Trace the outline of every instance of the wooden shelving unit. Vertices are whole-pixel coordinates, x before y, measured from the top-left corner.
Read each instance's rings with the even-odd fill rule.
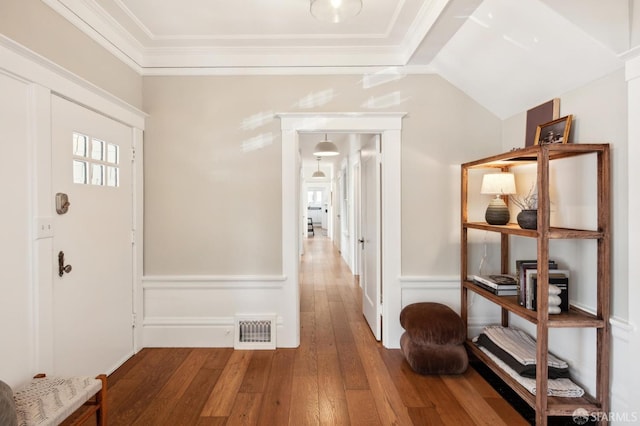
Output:
[[[594,396],[586,395],[581,398],[560,398],[547,396],[548,380],[546,369],[537,368],[536,385],[536,395],[532,394],[506,373],[471,342],[466,342],[470,352],[486,364],[536,410],[536,425],[547,425],[548,416],[570,416],[580,407],[595,416],[609,412],[610,310],[610,158],[609,144],[548,144],[529,147],[462,164],[461,172],[461,315],[466,327],[468,319],[468,294],[470,290],[501,307],[502,313],[502,325],[508,326],[510,313],[536,324],[537,360],[538,365],[546,365],[548,361],[548,328],[594,328],[596,332],[596,391]],[[518,304],[515,296],[497,296],[466,280],[468,276],[468,233],[470,229],[482,230],[499,233],[501,237],[501,273],[509,273],[509,241],[511,236],[527,237],[537,239],[538,280],[540,284],[537,289],[538,311],[529,310]],[[536,230],[521,229],[517,224],[497,226],[481,222],[468,222],[468,189],[469,169],[490,168],[506,171],[525,164],[536,164],[538,199],[538,221]],[[597,241],[597,290],[596,313],[592,314],[571,306],[569,312],[549,316],[548,311],[548,299],[541,296],[548,294],[548,278],[549,242],[553,239],[585,239]],[[549,163],[557,159],[578,156],[595,153],[597,161],[597,230],[590,230],[550,227],[549,172]],[[600,424],[607,425],[606,416],[600,416]]]

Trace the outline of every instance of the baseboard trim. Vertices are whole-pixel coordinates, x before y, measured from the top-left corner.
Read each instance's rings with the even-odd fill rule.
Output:
[[[279,275],[193,275],[154,276],[148,275],[142,278],[142,298],[143,314],[140,322],[142,339],[145,347],[233,347],[236,316],[245,314],[278,313],[276,324],[278,333],[276,339],[283,345],[291,345],[283,334],[285,321],[283,314],[283,294],[286,290],[287,276]]]
[[[142,286],[143,290],[178,290],[201,289],[231,289],[235,290],[240,289],[281,289],[288,278],[285,276],[254,276],[232,275],[185,275],[183,276],[144,276],[142,279]]]
[[[234,317],[151,317],[145,319],[143,324],[144,334],[144,347],[205,347],[234,348],[234,341],[235,321]],[[282,317],[276,317],[276,346],[278,333],[284,328]],[[281,344],[279,347],[286,347]]]
[[[143,319],[143,327],[209,327],[230,326],[234,326],[234,317],[148,317]]]

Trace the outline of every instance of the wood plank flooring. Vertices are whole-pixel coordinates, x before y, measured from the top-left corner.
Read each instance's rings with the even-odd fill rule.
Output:
[[[300,272],[301,302],[301,343],[299,348],[270,351],[237,351],[227,348],[147,348],[135,355],[108,378],[108,424],[112,426],[127,425],[190,425],[201,426],[224,425],[430,425],[528,425],[526,421],[472,368],[461,376],[420,376],[411,370],[399,350],[387,350],[375,341],[361,313],[360,291],[357,283],[335,249],[331,241],[317,234],[306,241]]]

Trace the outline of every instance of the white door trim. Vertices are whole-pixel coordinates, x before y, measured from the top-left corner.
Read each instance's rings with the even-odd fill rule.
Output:
[[[299,193],[297,189],[298,171],[297,156],[299,144],[298,132],[318,132],[379,133],[382,137],[382,160],[384,164],[382,179],[382,259],[383,305],[382,344],[388,348],[398,348],[402,329],[399,323],[399,316],[401,309],[401,289],[400,285],[401,265],[401,138],[402,118],[407,114],[403,112],[377,113],[364,112],[360,113],[281,113],[276,115],[281,119],[282,141],[282,245],[283,273],[287,282],[282,314],[285,326],[282,335],[278,336],[278,346],[298,346],[300,325],[299,310],[298,267],[298,231]]]
[[[5,36],[0,33],[0,71],[19,78],[31,85],[29,129],[33,155],[32,162],[33,171],[32,212],[34,223],[40,218],[45,220],[54,216],[51,182],[51,113],[50,98],[53,93],[129,126],[134,134],[138,157],[134,164],[134,226],[136,231],[134,245],[134,300],[138,295],[137,306],[141,309],[141,282],[143,251],[142,238],[143,187],[142,137],[146,114],[137,108]],[[26,355],[33,359],[34,371],[52,371],[51,298],[51,272],[53,268],[50,254],[52,250],[52,235],[34,239],[32,251],[33,267],[31,287],[33,296],[32,311],[35,337],[32,352]],[[135,351],[140,349],[138,340]]]

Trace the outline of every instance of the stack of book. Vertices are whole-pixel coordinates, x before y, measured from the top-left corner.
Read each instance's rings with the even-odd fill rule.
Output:
[[[519,304],[527,308],[535,311],[537,307],[537,261],[533,260],[519,260],[515,262],[518,273],[518,300]],[[569,278],[570,274],[568,270],[559,270],[556,262],[549,259],[549,286],[556,286],[552,288],[558,293],[550,295],[559,297],[551,297],[549,301],[554,300],[553,306],[554,308],[552,313],[567,312],[569,309],[568,292]],[[555,303],[556,299],[561,303]]]
[[[518,284],[517,280],[514,276],[506,274],[493,274],[489,275],[472,275],[471,278],[475,284],[496,295],[501,296],[513,296],[518,294]]]
[[[548,305],[550,314],[555,314],[563,312],[568,312],[569,308],[568,292],[569,278],[569,270],[554,270],[549,272],[549,288],[549,301]],[[527,303],[526,307],[535,311],[537,310],[537,274],[532,273],[527,297],[526,301]]]

